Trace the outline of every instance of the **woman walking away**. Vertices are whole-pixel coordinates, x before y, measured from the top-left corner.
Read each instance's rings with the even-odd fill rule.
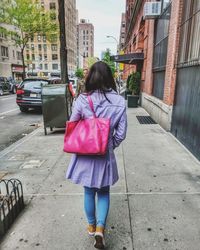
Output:
[[[72,114],[70,120],[73,121],[77,121],[81,119],[85,119],[94,116],[88,101],[88,94],[91,97],[93,104],[96,117],[110,118],[110,128],[107,151],[105,155],[81,155],[73,154],[66,174],[66,178],[71,179],[74,183],[82,185],[84,188],[84,207],[87,219],[89,224],[87,229],[89,234],[95,237],[94,248],[102,249],[105,247],[104,234],[110,201],[110,186],[115,184],[119,178],[118,173],[114,150],[126,137],[127,123],[126,108],[124,99],[117,92],[115,82],[112,75],[111,70],[106,63],[100,61],[93,64],[86,79],[85,88],[86,86],[86,93],[80,94],[75,102]],[[95,197],[97,194],[97,203],[95,206]]]

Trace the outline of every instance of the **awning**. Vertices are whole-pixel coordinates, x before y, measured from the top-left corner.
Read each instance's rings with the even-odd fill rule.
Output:
[[[12,72],[21,73],[23,73],[23,66],[21,65],[16,64],[12,64],[11,66],[12,68]]]
[[[112,61],[114,61],[118,63],[131,64],[139,64],[143,63],[144,57],[144,53],[132,53],[128,54],[118,55],[112,56],[110,57]]]

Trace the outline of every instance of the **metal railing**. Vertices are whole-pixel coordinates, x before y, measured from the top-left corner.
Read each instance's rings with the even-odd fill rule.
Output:
[[[1,180],[0,181],[0,238],[2,238],[10,227],[20,212],[24,207],[23,191],[22,184],[18,179],[12,179],[6,180],[8,179],[3,179]]]

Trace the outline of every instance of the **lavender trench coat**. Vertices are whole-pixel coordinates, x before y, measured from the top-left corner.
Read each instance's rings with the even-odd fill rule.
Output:
[[[113,149],[114,150],[126,137],[127,123],[126,109],[125,102],[124,98],[119,95],[113,90],[106,93],[107,98],[109,99],[111,103],[107,101],[104,95],[96,91],[91,94],[91,98],[93,102],[96,115],[98,117],[111,118],[111,124],[108,145],[108,150],[105,156],[84,156],[73,154],[69,165],[66,174],[66,178],[77,184],[81,184],[82,186],[99,188],[112,185],[117,182],[118,178],[118,173],[116,161]],[[75,102],[70,120],[75,122],[81,118],[88,118],[94,115],[90,108],[87,98],[86,94],[81,94]]]

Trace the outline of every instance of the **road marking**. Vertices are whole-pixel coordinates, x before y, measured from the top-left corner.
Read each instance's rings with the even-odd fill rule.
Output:
[[[16,109],[14,109],[1,113],[0,112],[0,116],[3,115],[7,114],[8,113],[13,112],[19,110],[17,107]]]

